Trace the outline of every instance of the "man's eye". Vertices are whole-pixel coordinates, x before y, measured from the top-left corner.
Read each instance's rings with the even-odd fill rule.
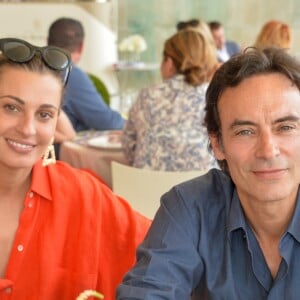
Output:
[[[251,135],[252,133],[252,131],[247,129],[243,130],[239,130],[241,131],[237,132],[237,135],[245,136],[246,135]]]
[[[286,125],[284,125],[280,127],[279,130],[282,131],[289,131],[294,129],[294,126]]]

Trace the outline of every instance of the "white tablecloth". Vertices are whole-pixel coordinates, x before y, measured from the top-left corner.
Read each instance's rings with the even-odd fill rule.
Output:
[[[81,168],[88,169],[94,172],[102,178],[102,179],[108,186],[112,187],[111,168],[111,161],[116,161],[127,165],[127,162],[122,150],[123,149],[114,149],[98,148],[90,147],[86,142],[91,138],[106,133],[99,131],[85,131],[78,134],[74,141],[68,141],[61,144],[60,149],[60,160],[64,161],[76,168]]]

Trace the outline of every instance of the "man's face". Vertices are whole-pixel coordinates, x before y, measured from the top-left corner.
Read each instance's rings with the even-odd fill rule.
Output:
[[[222,49],[224,47],[225,43],[225,35],[224,28],[222,27],[217,28],[219,29],[212,30],[212,35],[214,39],[216,47],[218,48],[216,49]]]
[[[221,138],[220,143],[216,137],[211,137],[212,146],[217,159],[227,161],[230,174],[236,186],[241,202],[246,205],[273,203],[282,200],[294,201],[297,194],[300,178],[300,94],[298,88],[286,77],[277,73],[252,76],[235,87],[226,89],[221,96],[218,103],[221,125]]]

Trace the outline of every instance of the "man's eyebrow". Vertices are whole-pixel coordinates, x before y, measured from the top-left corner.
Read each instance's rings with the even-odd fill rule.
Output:
[[[20,104],[23,105],[25,105],[25,101],[18,97],[11,95],[3,95],[5,96],[0,96],[0,99],[5,98],[10,98],[14,100]],[[57,110],[58,110],[60,109],[55,106],[51,104],[49,104],[45,103],[47,104],[42,104],[41,107],[46,108],[51,108]]]
[[[247,125],[252,126],[257,126],[257,123],[254,122],[249,120],[244,120],[236,119],[230,124],[229,128],[232,129],[239,126],[243,126]],[[292,115],[289,115],[276,119],[272,122],[273,124],[285,122],[290,121],[296,122],[300,120],[299,116]]]
[[[292,115],[289,115],[282,117],[275,120],[273,123],[279,123],[289,121],[298,121],[300,120],[299,116]]]
[[[247,125],[256,126],[258,125],[256,123],[252,121],[246,120],[235,119],[230,125],[229,128],[232,129],[235,127]]]

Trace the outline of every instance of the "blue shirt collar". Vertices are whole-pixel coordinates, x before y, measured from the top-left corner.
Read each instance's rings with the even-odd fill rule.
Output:
[[[236,189],[234,189],[234,190],[229,211],[229,214],[227,228],[227,234],[230,241],[231,232],[232,232],[238,229],[242,229],[246,232],[246,223],[245,218]]]
[[[242,208],[240,202],[236,189],[235,188],[233,195],[230,208],[229,213],[227,228],[227,233],[229,240],[232,232],[238,229],[243,229],[246,233],[246,228],[247,228],[245,216]],[[289,225],[287,231],[288,232],[300,243],[300,196],[298,191],[297,199],[294,214]]]
[[[298,189],[297,199],[293,216],[287,230],[300,244],[300,200],[299,191]]]

